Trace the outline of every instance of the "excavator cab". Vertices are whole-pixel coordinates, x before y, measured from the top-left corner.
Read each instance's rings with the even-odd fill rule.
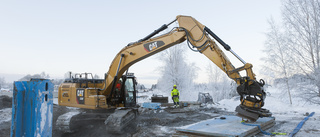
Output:
[[[89,122],[95,120],[104,120],[108,131],[117,132],[127,125],[131,120],[135,118],[135,112],[131,108],[136,107],[136,84],[137,86],[136,78],[133,73],[127,73],[121,76],[117,82],[115,82],[115,86],[111,95],[107,96],[99,93],[99,89],[103,88],[104,79],[94,79],[91,73],[77,73],[72,77],[70,72],[70,78],[65,79],[64,83],[61,84],[59,88],[59,105],[64,106],[69,106],[74,107],[83,108],[82,112],[76,112],[78,113],[70,112],[66,113],[58,117],[56,124],[60,131],[65,133],[69,133],[75,131],[82,124],[77,124],[80,122]],[[107,113],[107,109],[112,109],[115,111],[111,114]]]
[[[104,109],[108,108],[127,107],[136,107],[136,78],[133,73],[127,73],[121,76],[119,80],[115,84],[115,86],[111,95],[103,95],[99,90],[103,88],[103,85],[105,81],[104,79],[94,79],[91,73],[77,73],[72,77],[70,73],[70,78],[65,79],[65,81],[60,85],[59,90],[59,105],[66,106],[83,108],[88,109]]]
[[[121,87],[120,91],[121,97],[122,102],[124,105],[124,107],[135,107],[136,105],[136,87],[137,81],[136,83],[136,78],[133,73],[128,73],[128,74],[121,76],[123,77],[118,80],[122,82],[120,87]],[[119,85],[116,85],[116,89],[117,91],[117,86]]]

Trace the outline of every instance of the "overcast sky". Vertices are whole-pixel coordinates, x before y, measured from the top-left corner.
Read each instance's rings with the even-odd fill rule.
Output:
[[[115,0],[117,1],[98,0],[92,1],[86,0],[24,1],[10,1],[0,1],[0,77],[4,77],[7,82],[17,80],[17,76],[45,72],[53,78],[62,78],[67,71],[78,72],[91,72],[102,77],[108,70],[110,64],[117,53],[130,42],[136,41],[146,36],[162,25],[171,22],[178,15],[190,15],[209,28],[214,32],[223,40],[240,56],[247,62],[252,63],[254,67],[254,71],[259,79],[259,66],[264,63],[259,60],[263,55],[262,51],[265,39],[265,34],[269,27],[267,20],[272,17],[278,22],[280,19],[280,12],[281,2],[277,0],[229,0],[225,1],[217,0],[163,0],[159,1],[147,0]],[[160,57],[156,55],[137,63],[130,68],[130,71],[135,73],[140,83],[150,86],[151,84],[156,83],[159,76],[158,68],[161,64],[158,59]],[[206,67],[210,62],[204,55],[187,50],[187,63],[195,62],[199,69],[197,82],[203,82],[207,81],[206,72]],[[228,54],[235,66],[238,67],[242,64]]]

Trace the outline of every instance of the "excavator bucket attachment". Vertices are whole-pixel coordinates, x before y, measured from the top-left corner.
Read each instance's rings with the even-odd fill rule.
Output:
[[[237,112],[237,116],[241,117],[245,119],[249,119],[247,120],[254,122],[260,117],[271,117],[272,115],[272,114],[269,110],[261,108],[262,109],[251,109],[246,107],[242,105],[238,105],[240,106],[237,106],[235,111]]]
[[[255,113],[250,113],[252,112],[247,111],[244,109],[239,106],[241,105],[237,106],[235,111],[237,112],[237,116],[242,117],[242,118],[250,120],[250,121],[255,122],[259,117],[259,115]]]

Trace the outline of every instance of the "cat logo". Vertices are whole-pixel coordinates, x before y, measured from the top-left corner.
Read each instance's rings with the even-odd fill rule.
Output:
[[[158,48],[164,45],[165,43],[162,41],[154,41],[156,42],[152,42],[144,44],[144,49],[148,52],[149,52]]]
[[[157,42],[152,42],[154,43],[149,44],[149,49],[150,51],[156,48],[157,48]]]
[[[62,97],[69,97],[68,92],[64,92],[63,94],[62,92]]]

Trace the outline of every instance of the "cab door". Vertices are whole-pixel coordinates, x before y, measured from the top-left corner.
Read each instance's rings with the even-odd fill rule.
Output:
[[[125,81],[124,89],[124,93],[125,107],[132,107],[136,106],[136,92],[135,83],[136,83],[134,78],[132,77],[127,77]]]

